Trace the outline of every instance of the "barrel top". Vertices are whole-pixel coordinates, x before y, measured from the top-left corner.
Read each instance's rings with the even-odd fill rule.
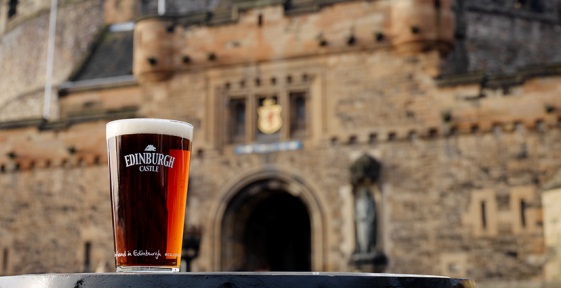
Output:
[[[89,288],[124,287],[138,288],[151,287],[191,287],[195,288],[210,287],[222,288],[227,287],[260,287],[264,288],[271,287],[322,287],[327,288],[331,287],[374,288],[378,287],[383,288],[389,287],[396,288],[476,288],[473,280],[427,275],[388,274],[364,273],[339,273],[317,272],[286,273],[276,272],[234,272],[188,273],[87,273],[65,274],[36,274],[0,277],[0,287],[72,287]]]
[[[175,136],[189,139],[191,142],[193,137],[193,125],[189,123],[175,120],[166,119],[144,118],[137,118],[135,119],[122,119],[109,122],[106,126],[106,139],[122,135],[133,134],[162,134]]]

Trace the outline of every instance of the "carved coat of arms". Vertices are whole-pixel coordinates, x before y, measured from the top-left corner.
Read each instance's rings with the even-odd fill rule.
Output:
[[[268,98],[263,101],[262,105],[258,109],[258,119],[257,123],[259,131],[265,134],[271,134],[275,133],[281,129],[282,125],[282,120],[281,115],[282,107],[274,102],[276,101],[272,98]]]

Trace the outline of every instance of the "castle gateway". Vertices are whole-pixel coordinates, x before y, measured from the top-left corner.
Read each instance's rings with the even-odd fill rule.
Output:
[[[137,117],[167,118],[191,122],[195,127],[184,240],[184,268],[193,271],[357,271],[440,275],[472,278],[482,287],[557,285],[561,280],[558,214],[561,160],[561,71],[559,2],[553,1],[416,0],[166,1],[166,7],[156,7],[158,1],[59,1],[53,54],[48,52],[50,7],[48,1],[0,1],[0,165],[0,274],[112,271],[114,262],[104,124],[113,119]],[[171,164],[173,159],[147,152],[127,158],[131,165]],[[52,61],[52,94],[45,93],[45,65]]]

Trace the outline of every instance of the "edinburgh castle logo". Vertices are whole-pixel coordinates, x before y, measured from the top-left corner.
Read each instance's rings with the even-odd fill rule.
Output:
[[[175,157],[156,152],[157,148],[153,145],[149,144],[145,149],[143,153],[137,153],[125,155],[124,158],[126,167],[139,166],[139,172],[159,172],[159,167],[163,166],[164,167],[173,168]]]

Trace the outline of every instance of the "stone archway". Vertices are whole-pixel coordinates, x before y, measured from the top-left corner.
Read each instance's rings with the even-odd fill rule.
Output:
[[[301,199],[288,192],[287,182],[279,179],[269,178],[253,182],[241,188],[229,202],[226,208],[221,226],[221,270],[257,271],[261,270],[280,271],[311,271],[311,221],[307,206]]]
[[[258,166],[240,173],[225,184],[219,194],[220,196],[209,211],[209,215],[214,215],[209,220],[210,233],[208,234],[211,256],[209,266],[215,271],[230,271],[238,268],[239,262],[243,262],[243,256],[238,248],[244,243],[233,241],[236,234],[243,226],[238,227],[235,223],[242,223],[238,220],[249,216],[249,210],[239,209],[244,202],[250,207],[254,201],[258,201],[260,197],[268,194],[259,192],[265,186],[283,193],[287,193],[300,200],[308,210],[310,226],[311,258],[311,271],[328,271],[327,240],[326,228],[330,219],[326,217],[324,210],[326,205],[325,200],[313,182],[309,182],[294,171],[272,165],[264,166]],[[238,262],[234,257],[240,258]],[[202,242],[202,246],[207,245]]]

